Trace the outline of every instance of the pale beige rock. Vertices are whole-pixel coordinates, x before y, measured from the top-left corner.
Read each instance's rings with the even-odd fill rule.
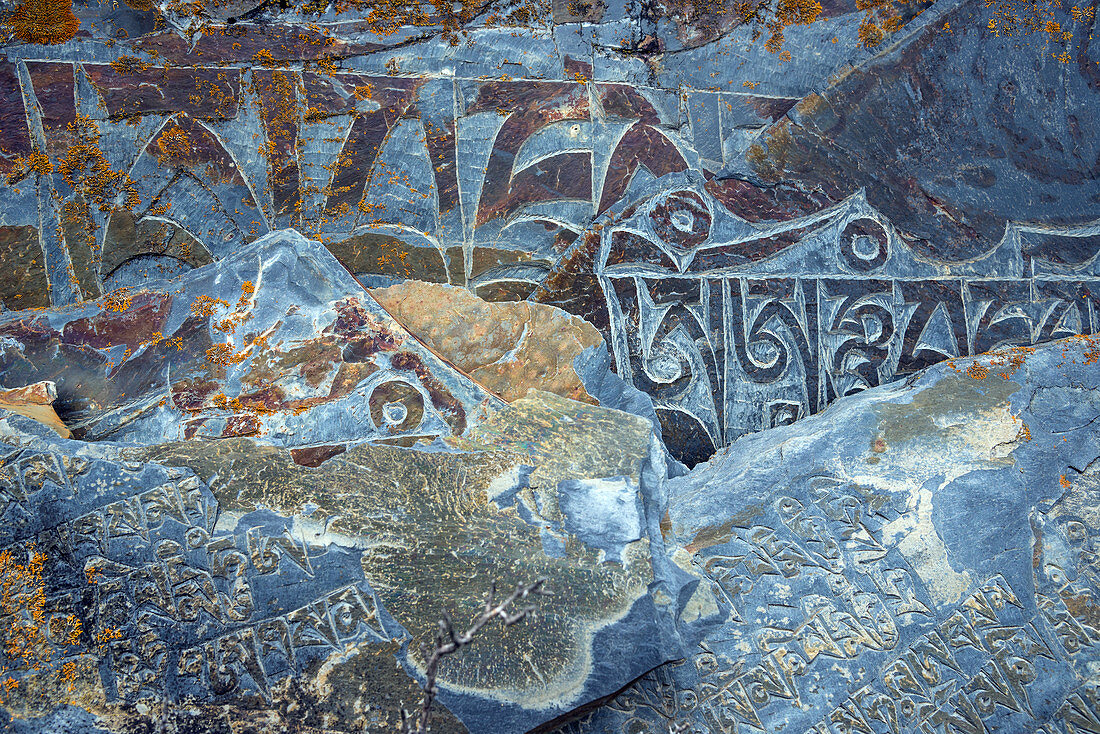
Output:
[[[446,285],[416,281],[408,281],[383,289],[370,289],[371,295],[400,323],[440,357],[448,361],[490,391],[510,402],[524,397],[531,387],[572,399],[595,404],[573,369],[573,359],[586,348],[600,344],[603,338],[592,325],[552,306],[527,302],[486,302],[466,290]]]
[[[64,438],[70,438],[71,432],[53,409],[52,404],[57,397],[56,386],[53,381],[41,381],[29,385],[0,391],[0,408],[31,418],[51,428]]]

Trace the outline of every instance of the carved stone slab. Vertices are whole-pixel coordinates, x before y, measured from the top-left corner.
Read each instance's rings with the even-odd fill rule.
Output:
[[[1080,338],[939,365],[909,385],[895,383],[843,399],[819,416],[738,440],[691,473],[669,482],[669,502],[660,526],[670,561],[663,576],[685,647],[683,661],[654,671],[605,708],[561,732],[630,731],[764,732],[896,734],[902,732],[1080,732],[1096,728],[1100,713],[1098,598],[1095,459],[1100,453],[1094,385],[1100,377],[1098,341]]]

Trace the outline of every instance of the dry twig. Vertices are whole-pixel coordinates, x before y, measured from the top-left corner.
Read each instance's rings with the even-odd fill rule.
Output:
[[[504,601],[495,604],[496,582],[493,583],[486,598],[484,608],[465,633],[457,634],[451,616],[444,612],[435,635],[434,647],[430,651],[427,645],[420,646],[426,658],[426,680],[422,687],[424,695],[418,716],[411,718],[402,710],[403,728],[404,734],[426,734],[432,705],[438,692],[436,681],[439,663],[444,656],[452,654],[471,643],[479,630],[495,618],[500,618],[506,628],[536,614],[536,606],[529,605],[513,613],[507,611],[514,602],[525,600],[531,596],[548,596],[553,593],[543,587],[547,578],[542,578],[527,586],[520,585]]]

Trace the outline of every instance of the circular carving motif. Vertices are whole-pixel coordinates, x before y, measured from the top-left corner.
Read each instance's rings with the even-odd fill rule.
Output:
[[[681,251],[689,249],[703,243],[709,236],[712,222],[712,218],[704,199],[694,191],[672,191],[659,203],[654,207],[650,214],[651,223],[655,232],[664,242]]]
[[[882,224],[871,218],[864,217],[851,220],[845,226],[840,236],[840,249],[846,263],[849,267],[858,272],[869,272],[881,267],[885,262],[889,254],[887,233]]]
[[[417,389],[408,383],[398,380],[393,380],[376,385],[370,396],[369,404],[372,421],[377,428],[386,430],[392,433],[400,433],[414,430],[422,424],[424,413],[424,404],[423,397]]]

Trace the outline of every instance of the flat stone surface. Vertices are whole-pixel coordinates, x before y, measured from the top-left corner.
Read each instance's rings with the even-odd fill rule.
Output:
[[[71,645],[49,639],[53,662],[41,672],[20,674],[18,693],[4,702],[7,711],[28,723],[54,711],[56,691],[71,683],[64,697],[91,712],[111,731],[139,731],[149,706],[186,725],[262,732],[298,721],[297,709],[339,731],[389,731],[400,722],[400,709],[418,707],[423,661],[417,643],[429,639],[442,612],[461,622],[474,617],[493,581],[503,590],[542,577],[554,578],[552,602],[541,604],[537,624],[486,628],[468,654],[445,661],[439,672],[440,702],[432,730],[522,732],[614,692],[665,660],[648,586],[654,580],[648,541],[642,530],[641,484],[652,459],[649,422],[631,415],[551,396],[548,404],[505,408],[477,451],[361,444],[305,467],[292,450],[245,438],[136,445],[61,441],[18,415],[0,419],[6,487],[2,542],[19,555],[32,544],[46,559],[40,583],[48,620],[78,620],[83,631]],[[608,446],[591,452],[584,466],[571,466],[559,433],[567,419],[569,441]],[[602,496],[616,502],[616,531],[587,509]],[[560,498],[561,511],[535,496]]]

